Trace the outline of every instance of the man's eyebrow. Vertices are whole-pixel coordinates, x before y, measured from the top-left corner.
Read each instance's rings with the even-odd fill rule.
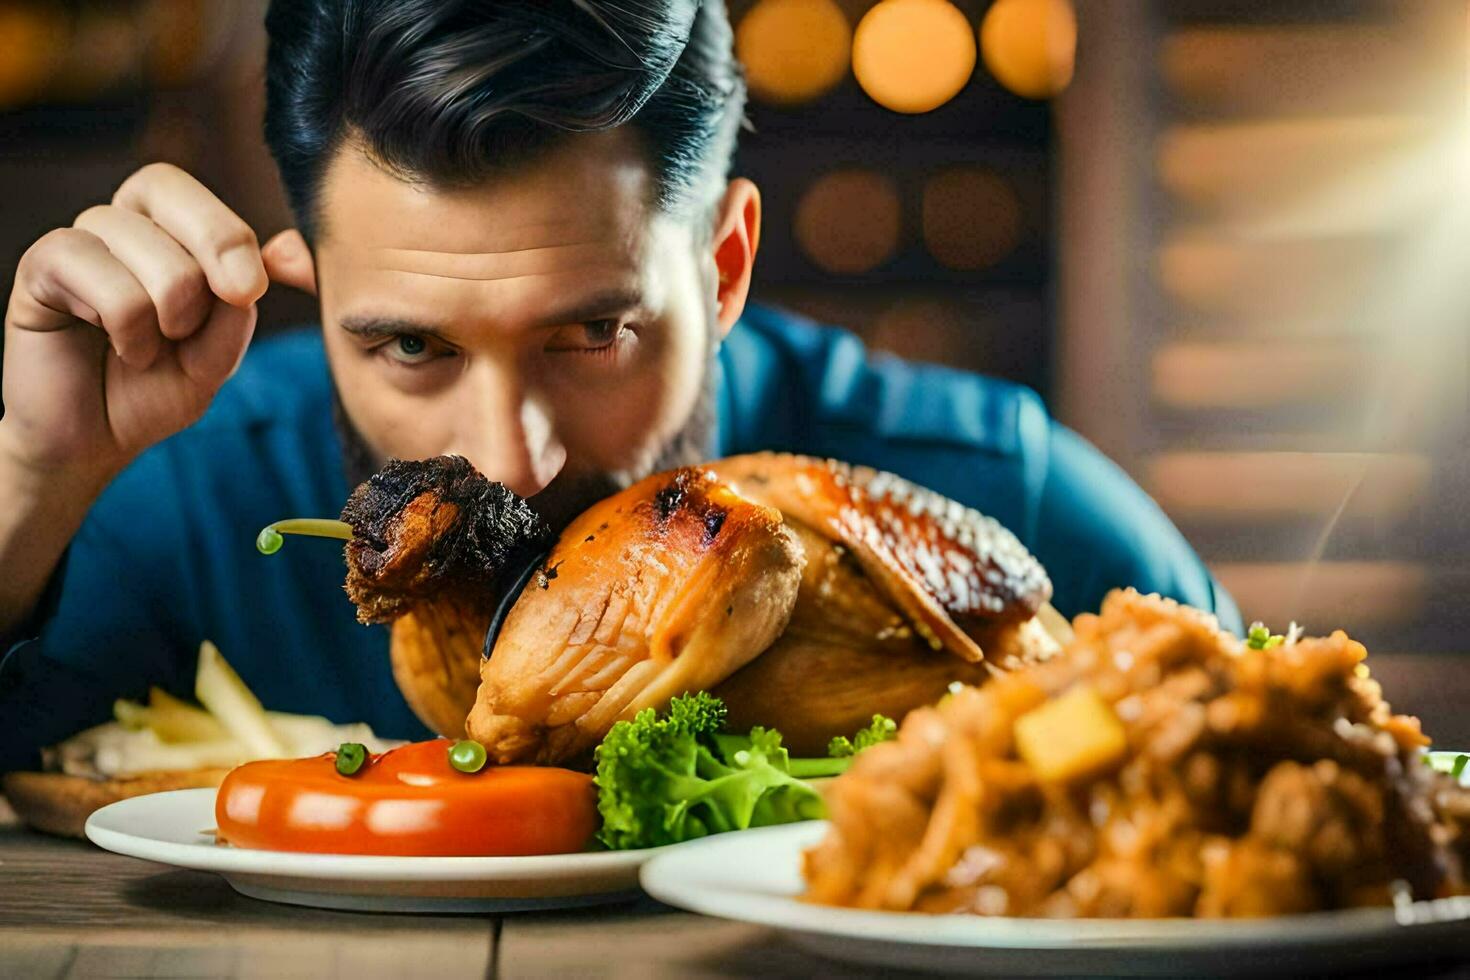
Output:
[[[437,328],[411,320],[401,318],[353,315],[344,317],[338,323],[344,331],[365,339],[386,338],[401,335],[423,336],[442,341],[444,339]]]
[[[643,298],[638,290],[626,288],[615,288],[593,294],[549,314],[538,316],[530,326],[532,330],[612,318],[642,306]],[[406,318],[365,315],[350,315],[342,318],[338,323],[344,331],[365,339],[387,338],[400,335],[422,336],[446,342],[439,328]]]
[[[534,329],[574,324],[614,318],[619,315],[642,306],[643,298],[639,290],[627,288],[615,288],[605,290],[580,299],[548,315],[538,316],[531,326]]]

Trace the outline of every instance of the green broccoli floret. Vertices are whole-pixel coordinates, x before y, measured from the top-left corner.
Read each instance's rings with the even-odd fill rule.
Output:
[[[698,838],[713,833],[822,817],[825,813],[819,793],[790,773],[790,760],[777,731],[757,728],[735,746],[716,738],[726,716],[721,700],[704,693],[673,699],[664,718],[646,708],[632,720],[616,723],[597,750],[597,781],[603,826],[598,836],[611,849],[650,847]]]
[[[828,755],[835,758],[850,757],[872,745],[893,739],[896,735],[898,725],[894,720],[880,714],[875,714],[868,726],[860,730],[850,739],[844,736],[833,738],[828,745]]]
[[[728,710],[722,699],[702,691],[697,693],[673,698],[668,709],[667,725],[696,736],[714,736],[725,728],[728,715]]]

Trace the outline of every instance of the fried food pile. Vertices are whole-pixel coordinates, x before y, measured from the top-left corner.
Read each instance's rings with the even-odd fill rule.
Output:
[[[708,690],[728,704],[732,727],[779,726],[792,752],[821,755],[831,737],[855,731],[877,713],[897,717],[940,696],[952,680],[980,683],[994,670],[1051,654],[1059,646],[1043,619],[1057,626],[1047,574],[1015,537],[992,519],[888,473],[800,456],[759,453],[653,475],[588,508],[553,541],[525,502],[456,458],[393,463],[355,491],[342,516],[353,528],[347,587],[363,621],[392,622],[394,677],[418,715],[442,734],[478,739],[496,763],[580,764],[615,722],[686,692]],[[529,559],[537,562],[529,582],[506,614],[489,658],[481,662],[482,644],[493,612]]]
[[[1033,917],[1247,917],[1386,904],[1405,889],[1415,900],[1466,893],[1470,844],[1470,791],[1426,765],[1418,719],[1393,714],[1362,663],[1366,650],[1342,632],[1256,649],[1217,628],[1214,618],[1165,599],[1129,591],[1111,592],[1098,614],[1077,617],[1074,640],[1060,656],[961,691],[906,718],[895,741],[872,747],[829,790],[830,833],[804,857],[808,901],[872,909]]]

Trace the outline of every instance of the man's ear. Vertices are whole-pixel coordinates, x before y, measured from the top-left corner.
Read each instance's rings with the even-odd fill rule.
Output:
[[[314,258],[300,231],[293,228],[281,232],[272,237],[262,249],[262,256],[269,278],[274,281],[316,296],[317,292]]]
[[[718,282],[717,287],[718,320],[721,338],[726,336],[742,313],[748,296],[760,233],[761,209],[759,190],[753,182],[742,177],[730,181],[719,209],[712,242]]]

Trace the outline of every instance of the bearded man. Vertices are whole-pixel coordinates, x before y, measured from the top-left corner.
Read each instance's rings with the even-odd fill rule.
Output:
[[[752,181],[729,174],[746,94],[721,0],[513,3],[460,0],[276,0],[269,9],[266,130],[297,224],[266,243],[210,191],[181,169],[151,164],[124,181],[113,198],[39,240],[22,258],[7,313],[0,448],[0,771],[34,765],[37,749],[109,717],[114,698],[139,695],[151,684],[189,691],[198,642],[213,639],[270,708],[370,723],[385,736],[424,735],[391,679],[385,630],[356,624],[337,547],[295,546],[289,560],[264,561],[253,550],[253,530],[281,517],[335,515],[352,487],[388,459],[460,454],[560,526],[591,502],[656,470],[761,448],[800,452],[888,469],[993,516],[1015,532],[1049,569],[1064,614],[1094,608],[1108,588],[1131,585],[1212,610],[1238,630],[1238,613],[1176,530],[1142,491],[1078,436],[1050,419],[1035,393],[991,378],[867,357],[853,336],[747,303],[760,236],[760,195]],[[257,302],[271,282],[315,294],[321,326],[250,345]]]

